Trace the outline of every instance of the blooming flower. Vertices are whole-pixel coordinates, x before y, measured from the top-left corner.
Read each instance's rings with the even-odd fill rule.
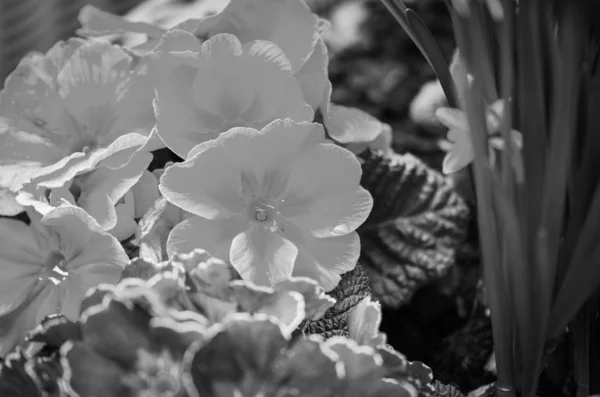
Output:
[[[229,261],[245,280],[261,285],[271,285],[291,276],[308,277],[316,280],[327,291],[333,289],[340,280],[340,275],[355,268],[360,251],[359,237],[355,231],[367,218],[373,203],[370,194],[359,185],[361,174],[360,163],[350,151],[324,141],[324,130],[321,125],[312,123],[296,123],[289,119],[274,121],[260,131],[250,128],[234,128],[214,139],[194,147],[186,161],[167,168],[160,181],[159,189],[170,202],[195,215],[176,226],[169,235],[167,249],[170,257],[179,252],[189,252],[198,247],[205,249],[212,255]]]
[[[231,0],[220,12],[214,15],[198,19],[190,19],[168,27],[170,31],[183,30],[205,39],[224,33],[233,34],[244,45],[256,40],[265,40],[273,43],[281,49],[289,61],[292,75],[299,83],[306,103],[315,111],[320,110],[328,135],[341,144],[357,143],[362,144],[374,141],[385,129],[379,121],[360,109],[333,104],[330,100],[332,89],[328,76],[328,50],[322,35],[330,24],[313,13],[303,0]],[[90,36],[105,35],[109,33],[137,32],[148,36],[148,42],[136,46],[132,50],[145,53],[155,48],[158,44],[160,28],[149,23],[127,21],[90,7],[84,7],[81,12],[80,19],[84,28],[82,34]]]
[[[191,148],[204,141],[215,138],[221,133],[235,126],[246,126],[260,129],[275,119],[288,118],[298,121],[313,121],[313,111],[304,101],[299,83],[291,75],[291,65],[281,50],[272,43],[264,41],[253,41],[243,45],[232,34],[219,34],[202,43],[192,34],[184,31],[170,31],[163,36],[153,55],[153,64],[157,72],[156,98],[155,107],[158,133],[168,147],[181,157],[185,158]]]
[[[436,111],[436,114],[441,123],[449,128],[448,138],[453,144],[452,148],[446,155],[443,162],[443,171],[445,174],[456,172],[465,167],[473,161],[474,155],[467,117],[465,113],[458,109],[443,107]],[[488,107],[487,112],[487,129],[491,137],[489,140],[491,162],[495,161],[494,150],[502,150],[504,147],[504,142],[502,138],[498,136],[501,122],[504,112],[504,100],[498,100]],[[513,166],[517,174],[517,179],[522,180],[523,174],[523,167],[521,161],[520,153],[513,153]],[[520,133],[514,129],[510,131],[513,146],[516,151],[521,149],[522,145],[522,137]]]
[[[155,122],[151,104],[154,93],[144,60],[134,59],[128,52],[107,42],[72,39],[57,44],[44,55],[35,53],[25,57],[16,69],[8,78],[0,97],[0,189],[4,189],[2,196],[9,202],[14,200],[14,194],[27,180],[43,171],[45,175],[53,174],[52,187],[60,187],[83,170],[90,170],[101,162],[112,170],[128,163],[133,153],[145,143]]]
[[[56,178],[56,173],[43,173],[24,184],[16,198],[17,202],[26,207],[31,206],[38,212],[43,215],[62,205],[75,205],[81,207],[97,221],[101,227],[122,241],[133,235],[137,227],[135,220],[141,218],[158,196],[156,178],[146,169],[153,156],[149,153],[142,151],[134,155],[126,165],[115,170],[104,166],[102,162],[96,164],[92,162],[85,169],[79,169],[75,177],[69,180],[61,179],[62,184],[52,185]]]
[[[45,316],[59,313],[74,321],[78,319],[81,300],[89,288],[101,283],[116,283],[128,259],[127,255],[117,240],[112,236],[104,232],[94,220],[80,208],[69,206],[53,210],[40,219],[32,211],[32,222],[30,226],[16,220],[0,218],[0,356],[4,355],[14,347],[28,331],[35,327]]]

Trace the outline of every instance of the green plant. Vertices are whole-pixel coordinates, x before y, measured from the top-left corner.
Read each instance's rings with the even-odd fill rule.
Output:
[[[497,392],[498,396],[515,396],[534,397],[545,351],[567,328],[573,341],[578,397],[597,392],[590,383],[591,339],[598,310],[592,299],[600,285],[600,157],[599,115],[595,108],[600,93],[598,59],[599,42],[597,18],[600,9],[596,2],[578,1],[508,0],[491,2],[497,8],[488,7],[481,1],[447,1],[452,17],[459,49],[458,60],[463,67],[453,68],[456,92],[447,87],[448,72],[444,68],[444,61],[436,58],[430,38],[401,1],[382,0],[416,41],[440,77],[451,106],[457,103],[466,114],[474,158],[472,168],[476,193],[485,282],[491,310],[498,372]],[[499,99],[506,104],[504,114],[499,116],[500,131],[505,143],[499,159],[493,162],[488,140],[490,125],[486,115],[489,106]],[[522,149],[515,145],[510,137],[511,128],[522,132]]]

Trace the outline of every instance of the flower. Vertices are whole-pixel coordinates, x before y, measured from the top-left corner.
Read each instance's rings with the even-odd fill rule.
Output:
[[[186,161],[167,168],[160,181],[159,189],[170,202],[195,215],[176,226],[169,235],[167,249],[170,258],[177,252],[189,252],[196,248],[203,248],[215,257],[230,261],[243,279],[261,285],[271,285],[291,276],[308,277],[317,281],[328,292],[338,284],[340,275],[355,268],[360,251],[360,242],[356,230],[366,219],[373,206],[372,196],[359,185],[362,172],[359,162],[350,151],[324,141],[324,128],[316,123],[298,123],[287,119],[274,121],[260,131],[250,128],[233,128],[212,141],[204,142],[193,149]]]
[[[380,327],[382,318],[381,307],[379,302],[371,300],[371,296],[367,296],[350,311],[348,315],[348,326],[350,338],[360,345],[366,345],[375,348],[385,344],[387,339],[386,335],[380,332]]]
[[[473,161],[474,155],[467,117],[463,111],[453,108],[443,107],[436,110],[436,115],[441,123],[449,128],[448,138],[453,144],[451,149],[446,155],[443,162],[443,172],[447,174],[456,172],[465,167]],[[490,159],[493,163],[495,159],[494,150],[502,150],[504,147],[504,141],[498,136],[504,112],[504,100],[498,100],[487,108],[487,129],[490,136],[489,142],[490,148]],[[510,132],[514,149],[512,158],[514,169],[519,180],[523,180],[523,167],[520,153],[515,153],[522,148],[522,136],[520,132],[513,129]]]
[[[57,178],[57,172],[42,173],[24,184],[16,198],[17,202],[26,207],[31,206],[38,212],[43,215],[62,205],[75,205],[81,207],[97,221],[101,227],[122,241],[133,235],[136,230],[137,224],[134,219],[142,217],[152,203],[152,198],[157,198],[158,194],[156,178],[146,168],[152,160],[152,154],[142,151],[135,154],[126,165],[117,169],[112,169],[104,165],[102,161],[97,164],[91,162],[88,167],[78,170],[76,176],[68,180]],[[57,184],[53,183],[58,180]]]
[[[281,49],[272,43],[258,40],[242,45],[238,38],[230,34],[219,34],[202,43],[192,34],[184,31],[168,31],[162,38],[152,56],[157,78],[155,107],[158,133],[167,146],[181,157],[185,158],[191,148],[202,142],[215,138],[232,127],[245,126],[260,129],[275,119],[290,118],[296,121],[313,121],[313,110],[304,102],[303,94],[298,82],[291,75],[291,66]]]
[[[236,36],[243,45],[256,40],[265,40],[273,43],[281,49],[289,61],[292,75],[299,82],[306,103],[315,111],[320,110],[328,135],[341,144],[365,144],[371,142],[384,133],[385,128],[380,121],[360,109],[342,106],[331,103],[332,86],[328,78],[328,49],[322,36],[331,24],[313,13],[304,1],[292,0],[232,0],[217,14],[198,19],[189,19],[169,27],[169,31],[183,30],[203,39],[226,33]],[[81,10],[80,19],[84,28],[79,33],[89,37],[128,32],[140,33],[148,36],[148,41],[132,48],[132,50],[144,54],[156,48],[163,28],[144,22],[132,22],[96,9],[88,5]]]
[[[116,283],[129,258],[116,238],[104,232],[96,222],[80,208],[69,206],[53,210],[40,219],[32,212],[32,222],[30,226],[12,219],[0,219],[0,357],[11,350],[24,336],[47,316],[53,314],[62,314],[72,321],[78,320],[81,301],[88,289],[101,283]]]
[[[4,189],[3,196],[9,207],[12,201],[13,212],[22,210],[14,205],[14,195],[24,182],[41,173],[55,173],[54,187],[60,187],[83,169],[91,169],[102,160],[111,169],[125,165],[135,151],[145,144],[155,121],[152,108],[153,88],[147,72],[147,65],[143,59],[133,58],[128,52],[107,42],[73,39],[56,44],[45,55],[34,53],[24,58],[14,72],[7,78],[5,87],[0,96],[0,189]],[[5,213],[11,210],[0,208],[1,212]]]

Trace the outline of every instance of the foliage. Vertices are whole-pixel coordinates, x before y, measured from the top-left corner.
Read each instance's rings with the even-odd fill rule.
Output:
[[[224,262],[211,257],[204,251],[197,250],[164,263],[148,273],[148,263],[132,262],[127,269],[128,275],[143,273],[146,279],[126,277],[116,286],[104,284],[90,290],[83,301],[81,315],[76,322],[59,315],[49,317],[29,336],[25,345],[9,355],[0,367],[0,390],[3,396],[74,396],[87,397],[148,395],[177,396],[259,396],[301,395],[306,396],[408,396],[426,395],[432,391],[430,370],[421,364],[409,362],[401,355],[385,345],[385,336],[377,332],[378,322],[369,320],[380,315],[378,306],[365,299],[351,315],[350,338],[334,337],[327,340],[315,335],[291,335],[304,318],[317,318],[333,303],[313,280],[298,278],[272,288],[260,287],[232,278],[231,270]]]

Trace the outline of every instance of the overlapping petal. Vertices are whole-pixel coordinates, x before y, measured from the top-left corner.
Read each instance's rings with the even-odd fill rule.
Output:
[[[246,230],[248,223],[247,219],[241,216],[228,219],[216,219],[210,220],[195,215],[194,217],[187,219],[175,226],[169,235],[167,242],[167,254],[171,258],[178,253],[190,252],[197,248],[201,248],[207,251],[213,256],[220,259],[228,260],[230,255],[231,243],[236,236]]]
[[[116,154],[115,148],[107,149],[124,135],[132,133],[146,140],[155,122],[151,102],[154,94],[146,63],[134,58],[122,49],[104,41],[71,39],[65,42],[59,42],[45,54],[33,54],[26,57],[8,78],[0,97],[0,188],[15,192],[29,179],[39,175],[60,170],[73,175],[63,179],[59,186],[79,171],[70,169],[80,167],[84,160]],[[121,164],[129,159],[121,156]]]
[[[278,234],[272,233],[259,225],[252,225],[249,229],[237,235],[233,240],[231,245],[230,258],[232,265],[244,279],[251,280],[257,284],[262,285],[271,285],[287,278],[291,277],[294,267],[294,263],[298,254],[298,247],[288,240]]]
[[[291,75],[289,62],[280,48],[270,42],[255,41],[242,45],[238,38],[229,34],[218,34],[201,44],[191,33],[173,30],[165,33],[153,54],[153,64],[158,76],[155,107],[158,133],[166,144],[181,157],[186,158],[190,149],[200,143],[215,138],[232,127],[246,126],[260,129],[276,119],[290,118],[296,121],[312,121],[313,109],[305,102],[299,83]]]
[[[198,36],[209,37],[222,33],[229,33],[238,37],[243,44],[253,40],[268,40],[280,47],[290,61],[294,73],[300,69],[310,56],[319,37],[317,28],[319,19],[310,9],[303,0],[256,0],[250,1],[232,0],[220,13],[203,19],[194,31]]]
[[[103,231],[96,221],[80,208],[72,206],[65,206],[51,211],[40,219],[32,213],[31,227],[14,220],[1,220],[0,225],[0,235],[3,245],[9,243],[0,252],[0,270],[2,277],[0,284],[0,355],[6,354],[28,331],[34,328],[45,316],[53,314],[63,314],[73,321],[79,317],[79,308],[84,295],[88,288],[103,283],[117,283],[128,258],[117,239]]]

